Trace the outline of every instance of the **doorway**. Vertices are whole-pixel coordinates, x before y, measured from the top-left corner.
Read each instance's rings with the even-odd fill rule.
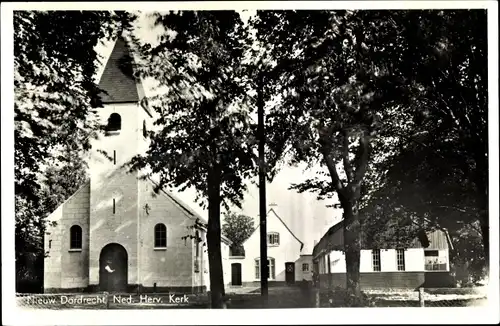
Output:
[[[294,284],[295,282],[295,263],[291,262],[287,262],[286,264],[285,262],[285,280],[287,284]]]
[[[115,243],[106,245],[101,251],[100,256],[99,283],[99,287],[101,291],[114,292],[127,292],[128,278],[128,255],[125,249],[122,245]]]
[[[231,285],[236,286],[241,286],[242,284],[242,280],[241,263],[234,263],[232,264],[231,265],[231,274],[232,276],[231,281]]]

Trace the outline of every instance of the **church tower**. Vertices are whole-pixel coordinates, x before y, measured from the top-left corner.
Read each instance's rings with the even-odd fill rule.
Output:
[[[152,129],[153,117],[147,107],[140,104],[144,94],[141,82],[132,77],[131,53],[124,38],[117,38],[98,84],[102,90],[103,107],[96,108],[96,116],[106,128],[93,143],[88,159],[90,180],[86,183],[49,215],[48,220],[57,224],[49,226],[45,236],[45,249],[48,254],[45,259],[44,276],[44,289],[45,293],[62,292],[69,293],[106,291],[116,293],[141,291],[145,293],[154,291],[189,293],[204,291],[208,285],[208,257],[197,241],[185,237],[193,232],[206,240],[206,228],[195,222],[205,220],[171,192],[164,190],[154,192],[155,183],[151,180],[140,180],[138,172],[133,172],[125,165],[132,157],[145,152],[149,144],[145,130]],[[223,253],[228,257],[230,241],[223,236]]]
[[[124,37],[119,37],[116,41],[99,82],[99,86],[103,91],[101,95],[103,107],[97,109],[97,114],[102,124],[106,126],[104,133],[92,143],[92,151],[89,163],[90,180],[89,253],[89,286],[97,286],[102,275],[103,265],[110,262],[115,264],[114,269],[126,271],[119,278],[126,292],[126,285],[139,284],[139,268],[133,268],[138,265],[140,249],[139,244],[140,221],[139,184],[137,172],[131,172],[123,165],[145,148],[146,140],[145,131],[152,118],[148,110],[140,104],[144,93],[142,84],[133,77],[132,65],[133,59]]]

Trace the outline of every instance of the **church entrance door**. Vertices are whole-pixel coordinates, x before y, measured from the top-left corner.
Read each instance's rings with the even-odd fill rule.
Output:
[[[101,250],[100,257],[99,286],[101,291],[114,292],[127,292],[128,276],[128,255],[125,248],[121,245],[116,243],[112,243],[107,245]]]

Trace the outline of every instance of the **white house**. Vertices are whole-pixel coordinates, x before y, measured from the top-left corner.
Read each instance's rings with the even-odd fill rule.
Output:
[[[269,269],[269,285],[274,284],[285,283],[292,284],[297,281],[306,280],[311,280],[312,276],[312,255],[305,254],[303,251],[304,245],[294,234],[279,215],[273,207],[268,211],[267,218],[267,250],[268,260],[267,265]],[[230,286],[236,286],[258,284],[260,281],[260,270],[262,267],[260,260],[260,229],[258,225],[251,236],[243,243],[244,251],[244,256],[230,256],[229,259],[231,267],[231,279]]]
[[[422,285],[429,287],[441,287],[452,286],[453,281],[450,275],[449,258],[449,240],[446,232],[439,230],[424,232],[406,248],[362,248],[360,255],[360,283],[362,288],[417,288]],[[343,220],[330,228],[313,249],[313,261],[315,272],[319,274],[320,287],[346,287],[346,262],[343,250]]]

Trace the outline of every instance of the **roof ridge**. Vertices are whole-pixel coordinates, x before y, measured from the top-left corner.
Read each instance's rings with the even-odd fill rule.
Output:
[[[272,211],[275,215],[282,223],[285,227],[292,235],[297,241],[299,241],[301,245],[301,250],[300,248],[301,252],[304,246],[304,243],[298,238],[281,218],[273,208],[271,208],[268,213]]]
[[[119,35],[115,40],[111,51],[104,65],[103,71],[98,81],[98,85],[101,90],[101,98],[103,103],[122,103],[139,102],[142,89],[142,83],[135,78],[133,72],[133,64],[136,60],[131,53],[129,44],[123,36]]]
[[[304,247],[304,243],[297,237],[295,235],[290,229],[287,225],[279,216],[273,208],[270,208],[267,213],[266,216],[267,214],[266,219],[269,214],[272,211],[274,214],[278,219],[285,227],[288,231],[301,245],[300,251],[302,251],[303,247]],[[250,235],[242,244],[244,244],[257,230],[260,226],[260,224],[257,224],[257,225],[253,231]]]
[[[67,198],[60,204],[49,214],[47,216],[47,220],[50,220],[50,217],[65,204],[70,200],[76,196],[82,189],[88,185],[90,185],[90,178],[86,178],[86,180],[82,185],[81,187],[80,187],[72,194]]]
[[[187,204],[180,199],[171,192],[163,188],[159,188],[159,190],[176,204],[187,213],[188,218],[196,220],[202,220],[200,221],[208,225],[208,221],[195,211]],[[232,244],[232,241],[221,233],[221,239],[222,239]],[[157,187],[160,185],[157,183],[149,177],[146,178],[155,186]]]

